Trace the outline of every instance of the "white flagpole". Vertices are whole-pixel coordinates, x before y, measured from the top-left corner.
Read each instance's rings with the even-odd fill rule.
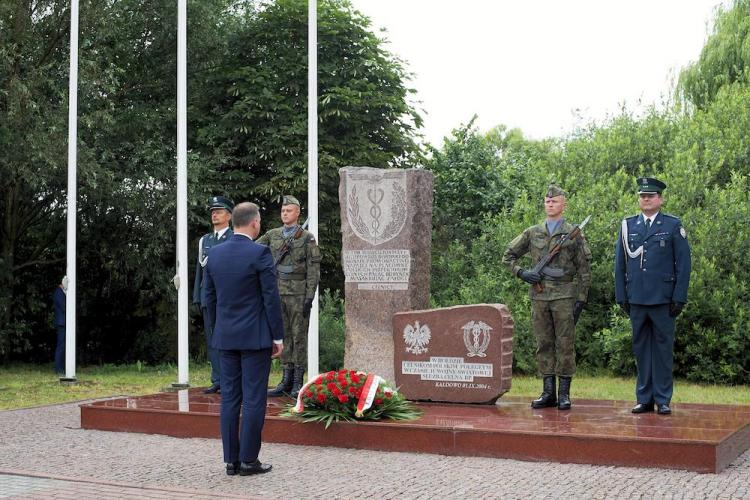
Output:
[[[187,152],[186,97],[186,0],[178,0],[177,80],[177,234],[177,252],[176,259],[177,275],[176,284],[178,291],[178,382],[172,386],[181,387],[189,386],[188,314],[188,305],[187,244]]]
[[[308,0],[308,202],[309,230],[320,244],[318,236],[318,141],[317,80],[317,0]],[[317,290],[310,314],[310,325],[308,335],[308,380],[317,375],[319,371],[319,301]]]
[[[67,211],[66,274],[68,281],[66,295],[66,338],[65,361],[65,376],[60,381],[76,381],[76,292],[77,288],[76,263],[76,252],[77,240],[76,236],[77,216],[77,92],[78,70],[78,34],[79,4],[78,0],[71,0],[70,51],[69,92],[68,176],[67,195]]]

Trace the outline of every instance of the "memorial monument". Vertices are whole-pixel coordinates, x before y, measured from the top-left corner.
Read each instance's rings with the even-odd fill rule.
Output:
[[[427,308],[429,301],[433,193],[432,172],[420,169],[383,169],[364,167],[345,167],[340,170],[339,198],[341,207],[342,261],[345,277],[345,314],[346,320],[345,367],[374,372],[389,380],[394,381],[393,355],[392,318],[396,312]]]
[[[512,376],[514,322],[507,307],[501,304],[478,304],[419,311],[400,312],[393,316],[393,326],[395,383],[408,398],[414,400],[466,403],[494,403],[499,397],[510,389]]]

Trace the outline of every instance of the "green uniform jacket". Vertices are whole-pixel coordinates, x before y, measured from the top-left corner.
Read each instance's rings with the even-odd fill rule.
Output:
[[[306,299],[313,299],[320,277],[320,268],[321,254],[314,237],[310,232],[304,230],[301,236],[293,241],[292,248],[281,261],[277,263],[277,270],[279,290],[280,295],[304,295]],[[275,262],[284,241],[281,227],[270,230],[257,240],[257,243],[269,246]]]
[[[550,262],[549,267],[562,269],[564,275],[560,278],[554,279],[543,277],[542,284],[544,290],[536,293],[534,286],[530,287],[530,296],[532,300],[555,300],[565,298],[572,298],[579,301],[586,301],[591,281],[590,263],[591,259],[591,253],[583,235],[573,240],[566,242],[562,247],[560,253]],[[510,270],[515,277],[523,267],[517,263],[523,255],[530,253],[531,263],[528,267],[533,267],[560,239],[564,235],[573,230],[573,226],[567,222],[563,222],[557,229],[553,235],[549,235],[544,222],[525,230],[509,244],[503,256],[502,261]]]

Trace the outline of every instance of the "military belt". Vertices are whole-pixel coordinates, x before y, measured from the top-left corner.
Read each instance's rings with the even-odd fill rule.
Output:
[[[306,275],[303,273],[287,273],[279,272],[277,277],[281,280],[302,280],[306,279]]]

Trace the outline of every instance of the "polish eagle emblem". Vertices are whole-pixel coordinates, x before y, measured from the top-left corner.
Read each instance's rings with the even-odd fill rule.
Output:
[[[431,337],[431,333],[430,329],[426,324],[420,325],[419,321],[415,321],[413,326],[410,324],[405,327],[403,331],[403,337],[406,344],[407,344],[406,351],[415,354],[422,354],[427,352],[428,350],[426,346],[429,344]]]

